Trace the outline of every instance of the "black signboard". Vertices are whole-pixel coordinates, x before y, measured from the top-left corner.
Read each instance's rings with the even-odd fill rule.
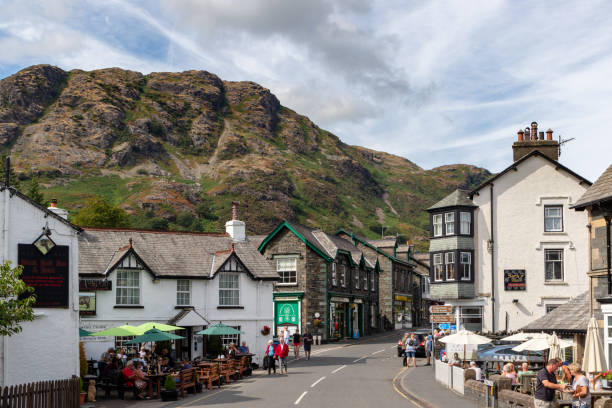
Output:
[[[526,270],[504,270],[504,289],[509,291],[514,290],[526,290]]]
[[[69,297],[69,246],[64,246],[56,245],[44,256],[40,250],[33,245],[29,244],[18,244],[18,264],[23,266],[23,271],[21,278],[27,285],[33,287],[37,298],[34,307],[59,308],[67,308]]]

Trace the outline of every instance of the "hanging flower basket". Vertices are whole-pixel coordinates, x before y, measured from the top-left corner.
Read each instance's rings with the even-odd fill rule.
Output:
[[[261,330],[261,334],[265,336],[269,335],[270,333],[270,329],[271,331],[270,327],[264,325],[263,329]]]
[[[321,326],[322,322],[322,320],[321,319],[317,319],[315,318],[313,322],[316,327]]]

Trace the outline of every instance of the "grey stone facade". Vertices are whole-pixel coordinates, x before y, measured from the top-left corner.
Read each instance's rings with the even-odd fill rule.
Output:
[[[430,240],[430,245],[429,252],[444,251],[458,249],[474,249],[474,244],[473,237],[463,236],[450,236],[452,237],[436,238]]]
[[[466,283],[454,282],[448,283],[440,283],[432,284],[430,289],[432,298],[444,300],[447,299],[465,299],[474,298],[475,296],[474,284],[470,282]]]

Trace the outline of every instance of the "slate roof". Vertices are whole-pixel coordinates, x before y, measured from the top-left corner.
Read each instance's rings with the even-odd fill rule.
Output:
[[[182,277],[191,278],[211,278],[234,252],[255,279],[274,280],[280,278],[272,264],[259,253],[256,246],[248,240],[243,242],[234,242],[228,234],[206,234],[177,232],[86,228],[79,236],[79,274],[84,275],[103,275],[110,272],[115,265],[131,250],[142,260],[154,276],[162,278]]]
[[[378,247],[372,243],[378,240],[370,240],[351,231],[346,229],[341,229],[336,232],[335,236],[345,235],[350,238],[354,241],[358,241],[365,245],[370,247],[378,253],[396,262],[404,264],[408,266],[412,266],[408,260],[404,260],[397,257],[393,256],[393,254],[388,252],[383,249]]]
[[[354,263],[359,264],[363,255],[363,254],[357,247],[346,240],[336,236],[328,234],[320,230],[312,231],[313,236],[318,240],[320,245],[324,248],[326,253],[332,258],[336,258],[339,249],[349,252]],[[372,262],[364,256],[364,259],[367,267],[371,268],[375,268],[375,263]]]
[[[590,310],[589,293],[588,291],[559,306],[547,314],[523,327],[521,330],[527,332],[538,332],[543,331],[549,333],[555,332],[558,333],[586,333],[588,324],[590,317]]]
[[[368,240],[368,242],[372,245],[376,246],[378,248],[395,247],[397,243],[397,238],[395,237],[384,237],[386,238],[375,240]]]
[[[585,192],[572,208],[583,209],[588,206],[594,204],[605,201],[612,201],[612,164],[607,169]]]
[[[417,262],[428,268],[430,267],[430,258],[429,253],[416,253],[412,255],[411,254],[411,258],[415,260]]]
[[[441,200],[432,206],[427,209],[428,211],[442,208],[451,207],[461,206],[468,207],[476,207],[476,205],[470,200],[469,195],[470,191],[462,189],[457,189],[451,193]]]

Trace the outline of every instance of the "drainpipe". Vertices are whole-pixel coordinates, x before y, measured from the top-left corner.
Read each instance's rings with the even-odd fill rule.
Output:
[[[608,292],[608,296],[612,296],[612,286],[611,265],[612,261],[611,260],[611,242],[610,238],[611,228],[611,214],[607,212],[603,215],[606,222],[606,235],[607,257],[607,268]]]
[[[494,211],[493,206],[494,202],[493,189],[493,182],[490,185],[490,219],[491,223],[490,228],[490,241],[491,263],[491,312],[492,322],[491,331],[495,333],[495,265],[494,248],[495,246],[494,241]]]
[[[4,212],[2,219],[2,237],[3,241],[2,246],[2,262],[9,260],[9,244],[8,246],[10,213],[10,199],[11,195],[10,190],[10,157],[7,156],[5,166],[5,178],[3,194],[4,204],[3,208]],[[8,363],[7,359],[8,353],[8,336],[3,336],[3,370],[2,385],[6,385],[8,378]]]

